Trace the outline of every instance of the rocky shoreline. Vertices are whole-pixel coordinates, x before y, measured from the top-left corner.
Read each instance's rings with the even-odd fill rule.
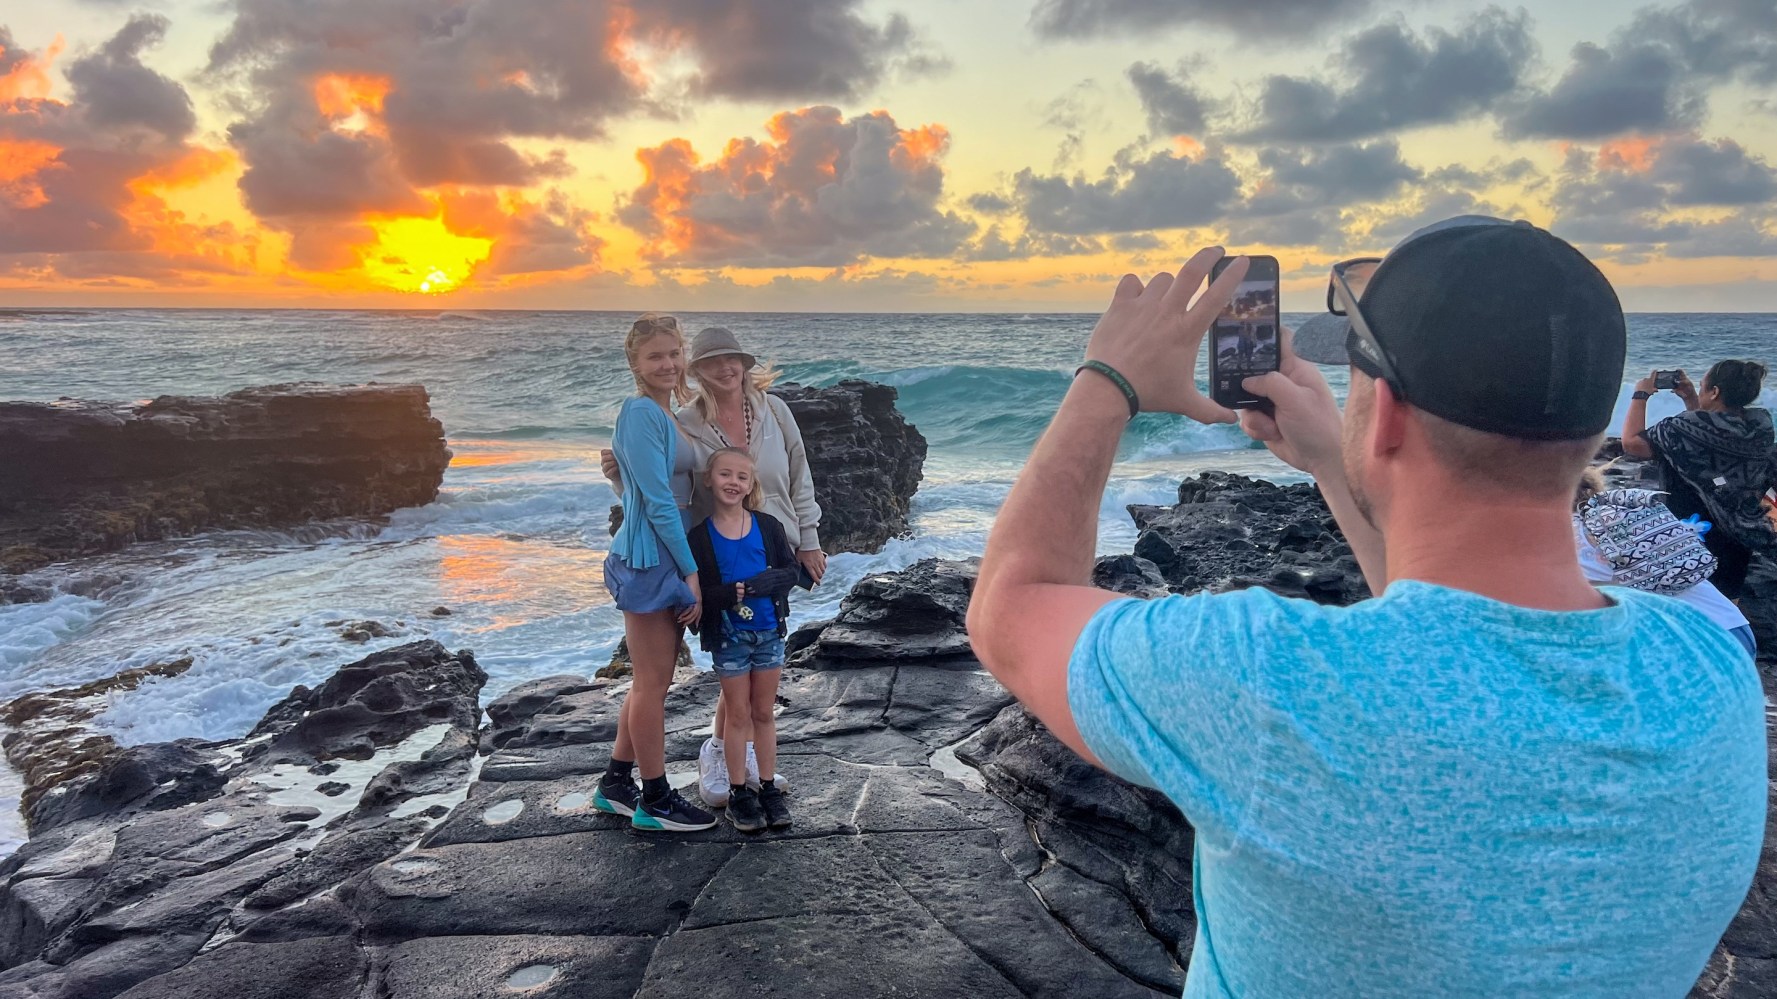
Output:
[[[313,690],[297,687],[243,740],[135,746],[33,789],[32,839],[0,869],[0,999],[377,997],[753,995],[768,991],[822,996],[1176,996],[1192,944],[1191,828],[1165,798],[1088,767],[1017,706],[971,656],[963,626],[975,564],[930,560],[861,581],[832,620],[798,630],[781,692],[780,739],[797,825],[787,833],[748,838],[728,829],[657,839],[590,809],[590,793],[613,737],[622,680],[566,676],[532,680],[481,705],[484,676],[471,653],[421,641],[371,654]],[[1181,483],[1177,506],[1131,510],[1142,530],[1133,554],[1099,560],[1095,581],[1134,596],[1258,586],[1340,605],[1367,595],[1353,558],[1314,489],[1210,472]],[[1692,995],[1762,997],[1777,993],[1777,837],[1771,838],[1747,902]],[[669,696],[667,746],[675,781],[686,782],[717,691],[707,674],[678,683]],[[1762,565],[1754,598],[1777,610],[1777,571]],[[1764,613],[1762,675],[1777,676],[1777,640]]]
[[[320,519],[378,515],[435,500],[450,457],[441,423],[432,416],[426,388],[418,385],[337,386],[299,383],[245,389],[220,397],[163,396],[143,405],[63,400],[52,403],[0,402],[0,551],[0,574],[27,572],[62,559],[114,550],[135,542],[181,536],[217,527],[294,525]]]

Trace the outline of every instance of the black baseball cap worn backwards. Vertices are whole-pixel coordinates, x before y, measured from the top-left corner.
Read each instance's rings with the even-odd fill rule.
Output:
[[[1305,323],[1293,336],[1294,353],[1321,364],[1354,365],[1374,377],[1387,377],[1398,394],[1415,407],[1459,425],[1515,438],[1538,440],[1581,439],[1606,430],[1621,388],[1626,350],[1626,330],[1620,302],[1605,276],[1573,246],[1530,223],[1461,215],[1414,231],[1377,264],[1374,257],[1337,264],[1334,277],[1356,298],[1357,322],[1336,310],[1334,289],[1329,289],[1327,313]]]

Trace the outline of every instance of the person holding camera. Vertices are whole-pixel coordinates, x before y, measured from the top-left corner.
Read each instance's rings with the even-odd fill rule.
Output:
[[[1120,436],[1137,411],[1169,411],[1211,424],[1237,419],[1198,390],[1192,375],[1204,335],[1247,271],[1239,259],[1203,291],[1220,249],[1200,250],[1176,275],[1125,276],[1090,338],[1084,364],[996,518],[966,620],[980,661],[1060,740],[1090,762],[1168,795],[1196,829],[1192,891],[1197,920],[1186,997],[1685,996],[1741,903],[1758,864],[1766,811],[1765,700],[1748,654],[1728,633],[1682,602],[1631,589],[1593,589],[1576,560],[1571,515],[1576,487],[1612,416],[1626,347],[1622,311],[1606,278],[1572,246],[1529,224],[1465,216],[1418,231],[1386,256],[1335,265],[1330,292],[1338,310],[1281,344],[1280,370],[1245,381],[1270,406],[1243,413],[1246,432],[1316,480],[1377,597],[1347,608],[1283,598],[1261,588],[1142,601],[1090,587],[1099,506]],[[1351,387],[1344,414],[1312,362],[1350,364]]]
[[[1715,526],[1703,538],[1719,562],[1711,581],[1730,600],[1740,597],[1754,554],[1777,555],[1777,526],[1771,518],[1768,491],[1777,486],[1777,444],[1770,411],[1753,405],[1760,395],[1767,368],[1753,360],[1723,360],[1709,368],[1699,392],[1682,370],[1673,372],[1670,388],[1685,403],[1686,411],[1646,427],[1646,401],[1663,387],[1658,370],[1636,384],[1621,432],[1623,452],[1630,457],[1657,459],[1668,506],[1676,517],[1702,516]]]

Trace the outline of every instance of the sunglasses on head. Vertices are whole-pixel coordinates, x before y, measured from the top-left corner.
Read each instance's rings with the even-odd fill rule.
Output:
[[[1347,351],[1354,365],[1367,374],[1385,381],[1399,399],[1405,400],[1407,396],[1397,368],[1388,352],[1378,339],[1359,306],[1359,301],[1382,260],[1378,257],[1359,257],[1333,264],[1327,294],[1327,310],[1333,314],[1347,318],[1350,331],[1347,337]]]

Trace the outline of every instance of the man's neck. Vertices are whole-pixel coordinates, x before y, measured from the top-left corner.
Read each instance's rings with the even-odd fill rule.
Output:
[[[1398,497],[1384,525],[1389,580],[1410,579],[1470,592],[1516,606],[1546,610],[1594,610],[1609,604],[1585,578],[1578,561],[1570,511],[1558,503],[1535,503],[1452,488],[1414,490],[1411,496]]]

